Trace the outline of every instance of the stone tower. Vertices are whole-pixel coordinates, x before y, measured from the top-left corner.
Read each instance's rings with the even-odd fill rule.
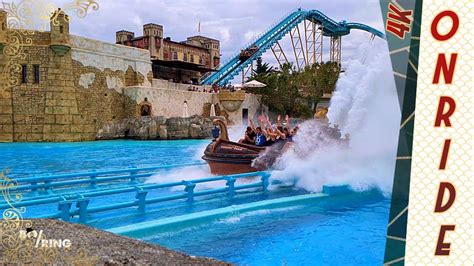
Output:
[[[133,39],[134,37],[134,33],[129,31],[122,30],[117,32],[116,33],[116,43],[119,44],[123,44],[127,41],[129,41]]]
[[[50,48],[58,55],[63,56],[71,49],[69,37],[69,16],[65,12],[58,8],[53,14],[51,18],[50,25],[50,30],[51,41]]]
[[[211,68],[213,68],[213,69],[218,67],[220,63],[220,44],[218,40],[216,40],[210,39],[208,43],[209,43],[210,48],[209,48],[211,59]]]
[[[143,25],[143,34],[144,36],[149,38],[149,50],[152,58],[158,59],[162,59],[163,57],[163,27],[164,26],[151,23]]]
[[[51,40],[49,56],[49,62],[47,68],[47,86],[45,87],[46,93],[44,117],[45,123],[43,133],[45,139],[55,141],[76,141],[81,140],[81,134],[77,134],[77,126],[92,123],[88,117],[81,116],[78,109],[77,98],[74,81],[73,68],[69,35],[69,18],[62,10],[58,9],[52,16],[51,21],[51,29],[50,34]]]

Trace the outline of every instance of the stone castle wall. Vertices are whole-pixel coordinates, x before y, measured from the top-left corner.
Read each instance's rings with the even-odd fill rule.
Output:
[[[220,92],[219,94],[181,90],[174,90],[151,87],[143,87],[137,86],[135,87],[129,87],[125,88],[124,94],[137,103],[142,102],[146,97],[151,104],[154,116],[162,116],[167,118],[174,117],[180,117],[183,115],[184,101],[187,101],[188,113],[189,116],[198,115],[208,116],[208,109],[206,112],[206,107],[212,104],[218,105],[217,109],[221,110],[221,115],[226,117],[229,124],[238,124],[242,123],[242,116],[243,109],[248,109],[248,115],[253,118],[260,108],[259,96],[250,94],[239,93],[242,98],[242,101],[236,110],[227,110],[218,96],[226,92]]]
[[[110,44],[75,36],[70,36],[70,43],[64,47],[69,50],[63,55],[57,53],[50,48],[51,36],[50,32],[35,32],[31,36],[33,45],[24,47],[26,58],[19,60],[18,64],[27,66],[27,83],[22,83],[21,71],[17,71],[15,85],[10,87],[2,83],[0,102],[0,142],[25,141],[75,141],[94,140],[97,132],[106,122],[117,121],[135,115],[135,103],[130,99],[122,94],[123,87],[129,85],[151,85],[152,74],[148,51],[134,48]],[[40,78],[39,83],[35,83],[34,76],[34,65],[38,65],[40,70]],[[0,52],[0,73],[3,73],[7,58]]]
[[[74,79],[78,100],[78,106],[79,112],[90,119],[94,125],[94,135],[89,138],[94,139],[97,131],[106,123],[122,120],[131,117],[135,115],[135,103],[129,98],[123,95],[123,87],[135,85],[146,86],[151,85],[152,74],[149,53],[145,50],[106,43],[90,39],[77,36],[71,36],[72,54],[74,74]]]
[[[17,60],[19,68],[14,71],[6,70],[8,58],[3,54],[3,49],[11,49],[12,47],[0,45],[0,142],[75,141],[95,140],[98,132],[107,126],[136,118],[139,105],[146,97],[151,104],[153,116],[161,116],[165,119],[183,116],[184,100],[188,103],[188,115],[209,116],[211,103],[216,105],[217,114],[227,118],[229,124],[240,124],[242,120],[242,108],[247,109],[249,116],[254,116],[260,106],[258,96],[237,92],[233,94],[228,92],[216,94],[187,91],[190,85],[172,83],[153,79],[152,68],[149,51],[121,45],[112,44],[68,34],[69,24],[67,19],[61,18],[60,22],[65,26],[62,31],[55,25],[52,32],[43,32],[35,31],[30,35],[32,44],[23,46],[25,57]],[[198,135],[202,138],[207,129],[209,120],[200,127],[196,123],[204,121],[193,117],[194,122],[190,124],[189,136]],[[178,131],[173,131],[172,126],[165,137],[169,139],[185,137]],[[27,66],[27,81],[22,83],[21,65]],[[35,81],[34,66],[39,66],[39,82]],[[16,34],[11,29],[8,34]]]
[[[82,37],[72,35],[70,38],[72,49],[72,59],[87,67],[95,68],[99,71],[120,72],[123,76],[117,77],[116,75],[107,80],[107,88],[112,89],[116,89],[119,93],[123,86],[131,86],[135,85],[146,86],[151,86],[151,81],[153,76],[151,67],[150,56],[146,50],[107,43]]]

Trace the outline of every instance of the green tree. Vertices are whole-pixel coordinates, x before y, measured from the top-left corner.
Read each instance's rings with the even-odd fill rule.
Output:
[[[275,71],[273,67],[272,67],[266,62],[264,63],[261,57],[258,57],[256,61],[256,66],[254,70],[252,70],[252,72],[251,76],[248,80],[248,81],[252,80],[256,80],[259,81],[264,80],[267,76]]]
[[[253,92],[262,95],[262,103],[268,106],[271,111],[282,114],[287,114],[291,116],[307,118],[312,116],[314,112],[314,108],[321,97],[324,93],[332,93],[334,89],[339,75],[340,69],[336,63],[327,63],[317,64],[307,67],[302,72],[296,72],[291,64],[284,64],[279,71],[275,71],[260,59],[257,62],[257,66],[251,79],[257,80],[266,84],[267,86],[262,88],[254,89]]]

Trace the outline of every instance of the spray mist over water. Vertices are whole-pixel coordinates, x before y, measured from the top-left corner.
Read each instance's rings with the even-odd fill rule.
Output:
[[[213,176],[208,165],[199,165],[197,166],[191,166],[172,169],[168,171],[164,171],[154,175],[147,179],[146,183],[161,183],[178,182],[184,180],[192,180],[209,177]],[[229,139],[236,142],[243,137],[246,128],[242,123],[228,128]],[[201,157],[203,156],[204,152],[210,141],[197,146],[190,147],[187,151],[193,155],[193,159],[197,161],[202,161]],[[206,189],[217,188],[225,186],[226,181],[216,181],[214,182],[197,184],[196,191]],[[241,184],[254,181],[249,181],[241,179],[237,183]],[[176,187],[171,190],[183,190],[179,187]]]
[[[378,40],[369,47],[360,47],[362,53],[368,48],[368,54],[364,65],[358,59],[346,63],[347,67],[345,73],[341,75],[330,103],[328,117],[331,125],[338,125],[341,130],[342,135],[349,133],[351,138],[349,146],[331,145],[329,138],[321,141],[314,134],[322,129],[316,120],[307,121],[301,125],[299,133],[295,136],[293,148],[286,152],[280,157],[275,166],[276,170],[272,171],[272,179],[287,182],[296,182],[296,186],[312,192],[320,192],[323,185],[334,185],[349,184],[353,189],[362,190],[376,187],[385,193],[390,193],[392,186],[399,129],[400,112],[392,70],[386,42]]]
[[[335,185],[348,184],[356,190],[363,190],[371,188],[377,188],[386,193],[390,193],[393,180],[400,116],[398,101],[386,42],[376,41],[370,48],[365,45],[360,47],[361,53],[369,51],[364,65],[358,59],[345,63],[346,71],[339,79],[330,104],[328,116],[331,124],[337,124],[341,130],[342,135],[349,133],[351,137],[349,147],[342,145],[333,139],[322,134],[322,139],[315,136],[319,132],[324,131],[324,127],[315,120],[306,121],[300,125],[300,131],[294,139],[293,148],[284,153],[277,161],[271,174],[271,179],[291,183],[295,182],[296,187],[313,192],[321,191],[323,185]],[[175,169],[149,177],[148,183],[160,183],[195,179],[212,176],[207,165]],[[232,141],[237,141],[242,138],[245,130],[245,125],[229,127],[229,136]],[[194,159],[199,160],[208,144],[207,142],[198,147],[194,147],[188,151],[194,154]],[[224,186],[225,182],[212,182],[196,188],[198,190]]]

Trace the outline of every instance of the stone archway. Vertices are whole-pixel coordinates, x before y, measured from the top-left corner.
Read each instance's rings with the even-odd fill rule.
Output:
[[[152,104],[149,102],[147,98],[145,98],[137,107],[137,116],[152,116],[153,114]]]

